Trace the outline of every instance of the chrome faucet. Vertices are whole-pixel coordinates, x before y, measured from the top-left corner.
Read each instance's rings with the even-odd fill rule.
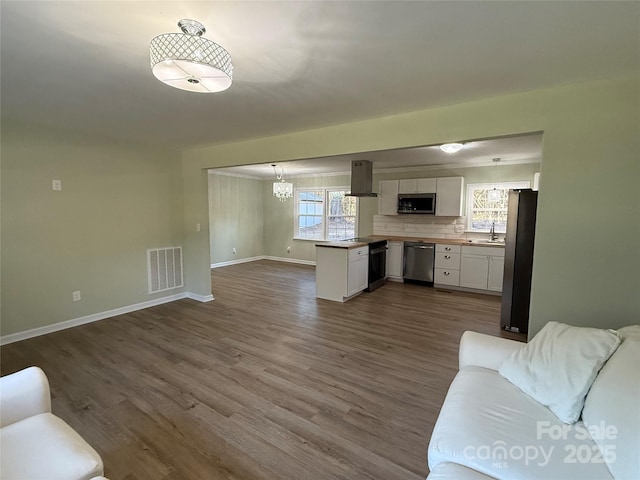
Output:
[[[492,241],[497,241],[498,239],[498,235],[495,231],[495,222],[492,222],[492,223],[489,234],[489,240]]]

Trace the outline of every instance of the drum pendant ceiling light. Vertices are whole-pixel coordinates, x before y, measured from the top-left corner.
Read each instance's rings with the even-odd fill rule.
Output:
[[[219,92],[228,89],[232,82],[233,68],[230,55],[223,47],[201,36],[207,31],[202,24],[194,20],[184,19],[177,22],[183,33],[169,33],[156,36],[150,42],[150,63],[153,74],[159,80],[168,85],[179,89],[196,92],[209,93]]]

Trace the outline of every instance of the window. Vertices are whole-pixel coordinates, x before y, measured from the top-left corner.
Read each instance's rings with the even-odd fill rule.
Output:
[[[357,237],[357,198],[344,195],[350,191],[346,188],[334,188],[295,189],[295,217],[294,238],[301,239],[324,240],[337,240]]]
[[[467,230],[478,232],[489,232],[493,222],[495,222],[495,231],[499,233],[506,233],[508,201],[508,193],[510,189],[526,188],[530,188],[530,182],[524,181],[522,182],[508,182],[485,184],[468,184],[467,189]]]

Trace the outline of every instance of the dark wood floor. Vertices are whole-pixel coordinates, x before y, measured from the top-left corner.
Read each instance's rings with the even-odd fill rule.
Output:
[[[110,479],[182,479],[424,479],[427,473],[426,454],[430,434],[449,384],[456,372],[459,337],[465,329],[499,335],[499,298],[490,296],[444,292],[421,286],[393,283],[342,304],[316,299],[313,267],[260,261],[212,270],[215,301],[206,304],[183,300],[1,347],[2,375],[36,364],[44,369],[51,383],[54,412],[74,427],[101,455]]]

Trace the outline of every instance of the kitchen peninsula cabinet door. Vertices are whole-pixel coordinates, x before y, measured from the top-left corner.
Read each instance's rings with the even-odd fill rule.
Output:
[[[365,248],[350,250],[348,270],[347,289],[346,297],[349,297],[368,288],[368,263],[369,255]]]

